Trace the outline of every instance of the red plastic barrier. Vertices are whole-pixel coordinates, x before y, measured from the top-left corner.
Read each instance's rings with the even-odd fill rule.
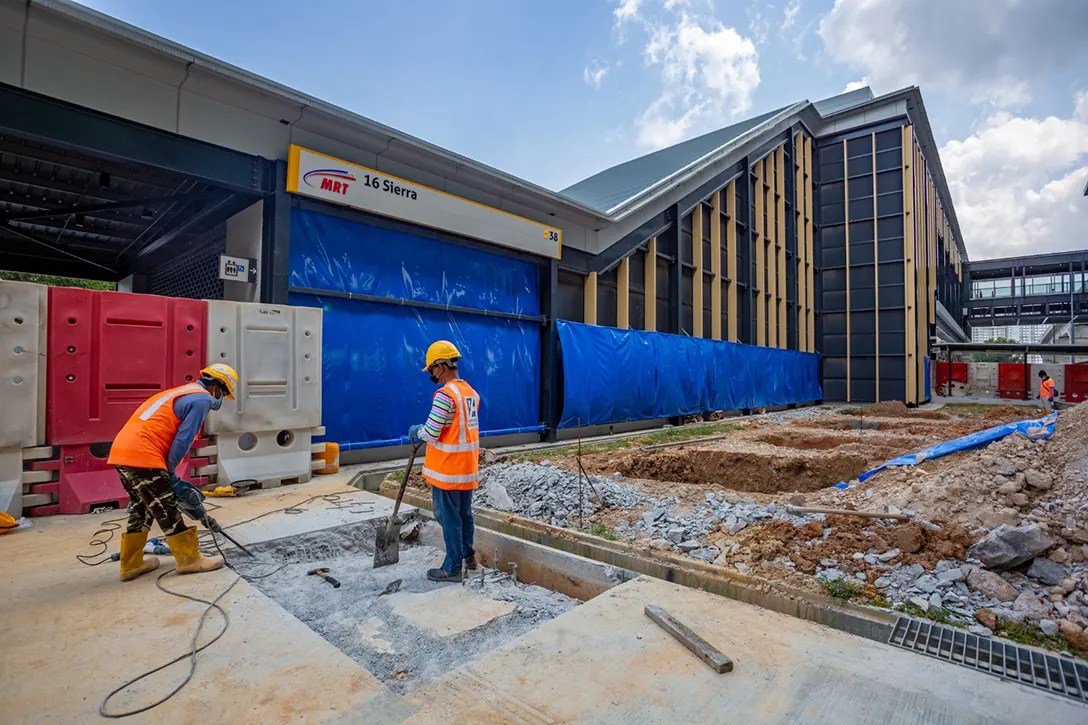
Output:
[[[936,367],[937,392],[941,395],[948,395],[952,392],[949,388],[949,366],[951,366],[951,379],[953,383],[961,383],[965,387],[968,382],[968,363],[964,362],[952,362],[951,364],[937,361],[932,364]]]
[[[120,509],[127,507],[130,500],[121,483],[115,468],[107,464],[109,445],[101,443],[61,446],[58,459],[32,462],[31,470],[58,471],[58,480],[50,483],[31,485],[31,493],[58,493],[58,504],[37,508],[54,510],[33,513],[37,516],[56,514],[85,514],[98,507],[114,505]],[[191,455],[179,464],[177,472],[180,477],[186,478],[199,487],[208,483],[207,477],[188,478],[189,469],[208,464],[208,458],[195,458]],[[209,444],[207,439],[198,439],[193,448]]]
[[[1088,399],[1088,364],[1065,364],[1065,376],[1063,396],[1068,402],[1081,402]]]
[[[1025,364],[1019,363],[998,363],[998,396],[1007,399],[1025,399]]]
[[[155,392],[194,380],[205,363],[207,306],[206,301],[56,287],[49,290],[48,379],[46,411],[47,441],[50,445],[73,445],[112,440],[134,410]]]

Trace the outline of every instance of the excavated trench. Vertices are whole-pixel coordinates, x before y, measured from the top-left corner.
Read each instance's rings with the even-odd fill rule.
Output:
[[[868,457],[854,453],[824,453],[816,455],[800,455],[784,450],[781,454],[770,453],[705,450],[684,450],[669,449],[624,456],[612,462],[615,470],[627,477],[688,483],[717,485],[737,491],[765,493],[790,492],[811,492],[851,479],[870,468]]]

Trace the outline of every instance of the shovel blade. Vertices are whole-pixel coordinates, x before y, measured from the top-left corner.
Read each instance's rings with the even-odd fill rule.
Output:
[[[400,525],[393,524],[379,527],[376,533],[374,560],[373,568],[378,568],[399,563],[399,549]]]

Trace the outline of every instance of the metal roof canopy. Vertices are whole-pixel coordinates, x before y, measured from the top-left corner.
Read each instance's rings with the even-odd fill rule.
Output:
[[[270,161],[177,136],[0,84],[0,269],[116,282],[134,272],[150,271],[164,261],[206,245],[212,229],[274,189]]]
[[[1029,354],[1088,354],[1088,344],[1036,344],[1012,343],[961,342],[932,342],[931,345],[935,351],[962,352],[1023,352]]]

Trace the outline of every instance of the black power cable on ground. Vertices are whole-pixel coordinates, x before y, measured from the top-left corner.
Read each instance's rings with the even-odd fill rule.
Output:
[[[250,581],[271,576],[287,566],[286,562],[267,573],[254,576],[239,575],[218,595],[211,601],[171,590],[163,586],[161,579],[176,572],[167,570],[156,578],[156,586],[166,594],[208,605],[202,613],[192,639],[189,651],[153,669],[146,671],[127,681],[107,694],[99,706],[99,715],[112,719],[118,719],[146,712],[166,702],[184,688],[191,680],[195,673],[196,655],[209,647],[221,638],[230,627],[229,615],[218,603],[243,579]],[[153,703],[129,711],[111,712],[107,710],[108,701],[134,684],[187,658],[191,661],[189,670],[184,679],[167,694]],[[269,511],[222,528],[232,528],[276,513],[299,514],[306,509],[300,508],[320,498],[331,505],[327,508],[351,510],[355,503],[340,501],[340,495],[350,495],[357,492],[347,492],[343,494],[328,494],[312,496],[299,503]],[[114,532],[122,528],[119,522],[126,521],[127,517],[107,521],[94,534],[90,544],[103,547],[101,551],[91,555],[77,555],[76,559],[88,566],[95,566],[113,560],[109,557],[93,563],[89,560],[106,552]],[[222,629],[207,643],[197,646],[198,640],[209,614],[214,608],[223,616]],[[214,532],[206,531],[201,536],[210,535],[212,543],[227,566],[231,566]],[[102,539],[97,537],[104,533],[109,533],[109,537]]]

